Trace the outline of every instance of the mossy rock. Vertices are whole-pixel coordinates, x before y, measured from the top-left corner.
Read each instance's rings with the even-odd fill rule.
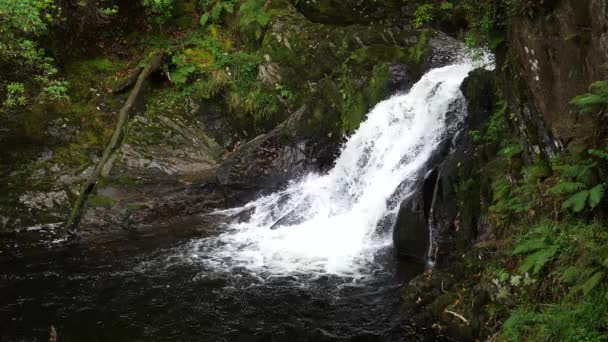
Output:
[[[315,22],[338,25],[349,25],[357,23],[367,23],[382,20],[398,20],[403,14],[403,0],[382,0],[370,1],[348,0],[322,0],[310,1],[290,0],[308,19]]]

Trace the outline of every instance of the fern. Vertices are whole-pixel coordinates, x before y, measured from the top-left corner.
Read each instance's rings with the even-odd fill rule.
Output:
[[[593,209],[597,207],[600,203],[604,196],[605,192],[605,186],[604,184],[600,184],[589,190],[589,206]]]
[[[606,274],[604,271],[597,271],[590,277],[585,281],[583,283],[579,284],[572,289],[573,293],[579,292],[585,295],[586,295],[599,285],[604,279]]]
[[[608,80],[594,82],[590,87],[590,93],[583,94],[576,97],[571,100],[571,104],[577,106],[581,112],[593,112],[600,111],[608,105]]]
[[[600,225],[579,225],[581,226],[574,226],[572,240],[581,240],[586,242],[580,246],[574,251],[579,251],[576,261],[564,270],[561,274],[560,279],[565,282],[572,285],[571,295],[581,294],[586,295],[599,286],[603,280],[607,280],[608,268],[608,248],[602,235],[594,237],[594,231],[605,229]]]
[[[543,267],[557,255],[561,248],[559,241],[558,241],[553,238],[554,230],[552,226],[544,224],[534,227],[531,233],[519,242],[518,243],[513,250],[512,255],[518,255],[525,254],[526,256],[520,267],[520,271],[524,273],[532,271],[535,274],[541,271]]]
[[[520,267],[520,271],[524,273],[528,272],[532,269],[532,273],[536,274],[544,267],[546,263],[553,259],[553,258],[559,251],[559,246],[549,246],[549,247],[539,250],[527,256],[524,261]]]
[[[594,183],[594,173],[598,164],[589,160],[578,161],[572,164],[564,164],[560,158],[554,159],[554,167],[561,179],[559,183],[550,188],[550,192],[556,195],[567,197],[562,204],[562,209],[570,210],[576,213],[580,213],[587,208],[594,209],[600,204],[605,194],[605,185]],[[601,151],[590,150],[589,154],[601,157],[608,154]]]
[[[603,151],[601,150],[597,150],[591,149],[587,152],[591,155],[602,159],[608,161],[608,152]]]
[[[550,188],[550,191],[555,194],[559,195],[570,194],[574,193],[586,188],[587,186],[586,184],[579,182],[562,182]]]
[[[253,33],[257,41],[262,37],[264,29],[266,28],[270,21],[270,17],[264,8],[265,4],[265,0],[247,0],[239,7],[238,22],[239,29],[244,33]]]
[[[222,14],[226,13],[229,14],[234,14],[234,0],[205,0],[203,3],[203,7],[205,8],[206,12],[201,16],[200,21],[201,26],[205,26],[210,21],[213,23],[219,23],[221,20]]]
[[[587,201],[589,197],[589,190],[585,190],[577,193],[568,198],[562,205],[562,209],[569,209],[577,213],[582,212],[586,205]]]

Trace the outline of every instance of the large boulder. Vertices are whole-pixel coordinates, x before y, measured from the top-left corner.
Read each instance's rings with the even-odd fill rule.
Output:
[[[301,139],[298,130],[298,125],[306,109],[305,105],[283,123],[267,133],[259,136],[240,147],[229,156],[220,166],[216,174],[217,182],[221,185],[241,189],[264,189],[268,191],[276,190],[289,180],[313,168],[316,162],[308,141]]]

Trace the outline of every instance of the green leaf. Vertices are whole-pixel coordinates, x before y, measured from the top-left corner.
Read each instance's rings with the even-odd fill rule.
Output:
[[[546,248],[547,247],[547,243],[543,240],[536,239],[534,240],[530,240],[519,243],[517,245],[514,249],[512,253],[514,255],[525,254]]]
[[[180,67],[178,68],[172,73],[171,78],[172,83],[179,84],[183,84],[187,82],[188,76],[196,70],[197,69],[193,66],[183,66],[185,67]]]
[[[588,152],[591,155],[608,161],[608,152],[603,151],[601,150],[589,149]]]
[[[218,22],[220,18],[222,12],[223,6],[221,3],[217,3],[211,10],[211,14],[210,14],[212,22]]]
[[[603,94],[608,94],[608,80],[603,80],[605,81],[598,81],[591,84],[590,88],[593,92]]]
[[[567,283],[572,283],[578,279],[580,275],[579,267],[574,266],[570,266],[563,272],[561,276],[561,280]]]
[[[559,195],[571,194],[579,191],[586,188],[586,184],[579,182],[560,182],[560,183],[550,188],[550,192]]]
[[[454,6],[451,2],[447,1],[444,1],[440,6],[441,9],[444,10],[450,10],[454,8]]]
[[[234,13],[234,4],[232,3],[225,3],[224,5],[224,9],[227,13],[232,14]]]
[[[585,295],[586,295],[590,292],[603,280],[605,276],[605,272],[601,271],[597,271],[599,272],[596,272],[588,279],[583,283],[574,287],[572,292],[581,292]]]
[[[559,250],[559,246],[551,246],[545,249],[542,249],[529,255],[524,261],[520,267],[520,271],[523,273],[531,271],[535,274],[539,272],[547,262],[548,262],[556,255]]]
[[[572,196],[562,204],[562,209],[570,209],[576,213],[580,213],[584,209],[586,204],[589,197],[589,191],[585,190],[577,193]]]
[[[596,208],[600,203],[604,196],[605,191],[605,187],[604,184],[600,184],[593,188],[589,191],[589,204],[591,208]]]
[[[200,22],[200,25],[204,27],[208,23],[209,19],[209,15],[210,14],[206,13],[202,15],[199,22]]]

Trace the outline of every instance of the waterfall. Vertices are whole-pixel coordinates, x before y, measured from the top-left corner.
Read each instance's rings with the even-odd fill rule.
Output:
[[[405,94],[398,94],[376,105],[359,128],[344,145],[334,167],[326,174],[313,173],[290,183],[286,189],[261,198],[242,207],[218,212],[223,215],[232,215],[250,210],[250,215],[245,221],[228,224],[220,235],[191,242],[188,246],[189,259],[196,259],[212,268],[221,270],[244,269],[260,274],[282,275],[293,274],[333,274],[343,276],[358,276],[373,263],[376,253],[392,244],[391,230],[400,202],[410,194],[426,163],[439,144],[465,116],[465,103],[459,88],[464,79],[473,68],[481,66],[479,62],[467,60],[455,64],[431,70]]]

